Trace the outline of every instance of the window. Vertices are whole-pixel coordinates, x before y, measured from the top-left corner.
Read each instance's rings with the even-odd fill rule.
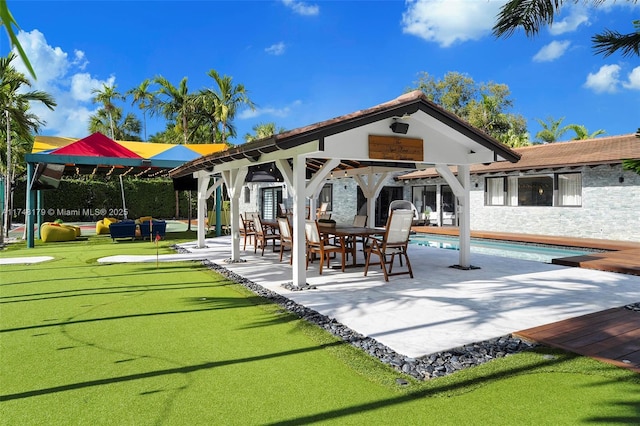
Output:
[[[264,188],[261,190],[262,194],[262,201],[261,206],[262,218],[268,220],[275,220],[278,214],[278,204],[282,202],[282,187],[270,187],[268,188]]]
[[[244,203],[250,203],[250,188],[247,186],[245,186],[244,189]]]
[[[581,196],[582,182],[580,173],[569,173],[565,174],[557,174],[558,190],[558,206],[581,206]]]
[[[319,195],[317,202],[318,207],[322,205],[322,203],[327,203],[327,211],[332,211],[332,202],[333,184],[326,183],[323,187]]]
[[[485,195],[486,197],[485,201],[485,205],[496,206],[496,205],[501,206],[505,205],[505,194],[504,187],[505,177],[500,177],[498,178],[487,178],[485,187],[486,189]]]
[[[517,181],[518,197],[517,195],[518,206],[553,206],[553,178],[549,176],[539,176],[537,177],[519,177]]]
[[[421,212],[429,211],[434,212],[436,211],[436,199],[437,187],[434,185],[429,185],[427,186],[416,186],[412,187],[412,197],[413,203],[418,211]]]
[[[563,173],[552,175],[528,176],[491,177],[485,179],[485,205],[490,206],[504,205],[513,206],[581,206],[581,194],[582,186],[581,173]]]

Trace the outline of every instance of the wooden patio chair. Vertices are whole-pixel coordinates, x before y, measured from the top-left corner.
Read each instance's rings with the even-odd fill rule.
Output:
[[[255,234],[255,238],[254,253],[258,252],[257,251],[258,247],[261,247],[261,254],[263,257],[265,247],[267,246],[269,241],[273,241],[275,247],[275,240],[279,240],[280,236],[277,234],[273,234],[268,231],[268,227],[264,226],[261,221],[259,214],[255,214],[253,217],[253,221]]]
[[[371,244],[367,251],[367,256],[365,265],[364,276],[367,276],[371,255],[377,255],[379,258],[379,263],[384,272],[385,281],[389,281],[389,276],[395,275],[408,274],[413,278],[412,270],[407,251],[412,223],[414,214],[412,210],[392,210],[388,219],[384,234],[382,238],[371,237]],[[407,270],[393,273],[392,271],[395,255],[400,258],[404,257],[406,261]],[[389,255],[391,260],[386,261]]]
[[[308,268],[310,258],[316,253],[319,254],[320,259],[319,272],[321,276],[323,269],[323,265],[326,258],[327,266],[328,268],[330,265],[330,258],[331,253],[341,253],[341,269],[344,273],[345,265],[345,249],[343,245],[339,245],[329,244],[328,240],[322,237],[318,225],[317,221],[307,220],[305,223],[305,232],[307,249],[306,260],[306,268]]]
[[[243,250],[246,250],[247,240],[249,238],[249,245],[253,244],[255,247],[255,242],[254,242],[256,234],[254,230],[252,225],[250,224],[248,219],[245,219],[240,213],[240,219],[239,228],[240,236],[243,237]]]
[[[366,225],[368,216],[366,215],[356,215],[354,216],[353,225],[355,227],[365,227]]]
[[[330,219],[331,215],[327,213],[328,204],[327,202],[323,202],[316,210],[316,219]]]
[[[289,248],[292,252],[293,248],[293,238],[291,226],[287,217],[277,219],[279,227],[280,237],[280,262],[282,262],[283,254],[285,248]],[[292,253],[291,251],[290,261],[290,265],[292,265]]]
[[[288,209],[286,207],[284,203],[278,203],[278,217],[286,217],[288,213]]]
[[[356,236],[352,237],[345,238],[345,248],[347,255],[347,259],[350,252],[356,253],[356,246],[358,241],[362,242],[364,248],[368,237],[361,237],[359,240]],[[367,215],[355,215],[351,226],[358,227],[366,227]]]

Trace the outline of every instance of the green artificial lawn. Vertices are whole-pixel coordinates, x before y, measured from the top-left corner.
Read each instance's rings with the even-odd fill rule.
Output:
[[[640,375],[583,357],[545,349],[510,356],[442,378],[421,382],[405,377],[376,360],[229,281],[196,262],[100,265],[95,259],[112,255],[156,254],[153,242],[114,242],[107,236],[92,236],[82,241],[39,244],[33,250],[16,243],[0,253],[0,257],[55,256],[55,260],[35,265],[3,265],[0,277],[0,425],[175,425],[328,424],[478,424],[525,424],[640,423]],[[160,253],[174,253],[170,246],[184,238],[195,240],[194,232],[170,235],[158,245]],[[399,376],[410,382],[406,387],[395,382]]]

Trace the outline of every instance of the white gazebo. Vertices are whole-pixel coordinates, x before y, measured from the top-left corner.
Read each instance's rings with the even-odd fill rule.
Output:
[[[469,170],[471,164],[486,164],[498,161],[518,162],[520,156],[503,144],[429,101],[421,91],[413,91],[388,102],[363,110],[238,146],[225,151],[201,157],[171,171],[171,178],[177,178],[191,175],[198,180],[198,247],[205,248],[205,229],[206,199],[224,182],[231,201],[231,223],[232,241],[230,262],[240,261],[239,209],[240,193],[250,169],[268,163],[274,163],[282,175],[288,191],[293,200],[293,223],[294,239],[292,281],[295,286],[304,286],[306,282],[304,229],[306,198],[310,200],[312,216],[315,211],[314,203],[323,185],[333,174],[351,177],[356,181],[367,199],[367,212],[371,222],[375,216],[375,201],[386,178],[393,172],[434,167],[450,186],[457,197],[460,233],[460,251],[458,268],[470,269],[470,213],[469,208],[470,177]],[[451,172],[451,166],[457,166],[457,173]]]

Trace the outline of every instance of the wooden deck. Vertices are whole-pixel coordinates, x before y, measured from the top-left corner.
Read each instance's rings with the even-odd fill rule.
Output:
[[[481,238],[497,240],[544,244],[559,246],[600,250],[606,250],[606,252],[557,259],[553,259],[552,263],[561,265],[636,275],[640,275],[640,243],[633,242],[586,238],[575,238],[528,234],[504,233],[481,231],[471,231],[472,238]],[[455,236],[459,235],[459,229],[455,227],[439,227],[417,226],[413,228],[416,232]]]
[[[586,356],[640,373],[640,312],[630,310],[623,307],[619,307],[520,331],[513,333],[521,338]]]

